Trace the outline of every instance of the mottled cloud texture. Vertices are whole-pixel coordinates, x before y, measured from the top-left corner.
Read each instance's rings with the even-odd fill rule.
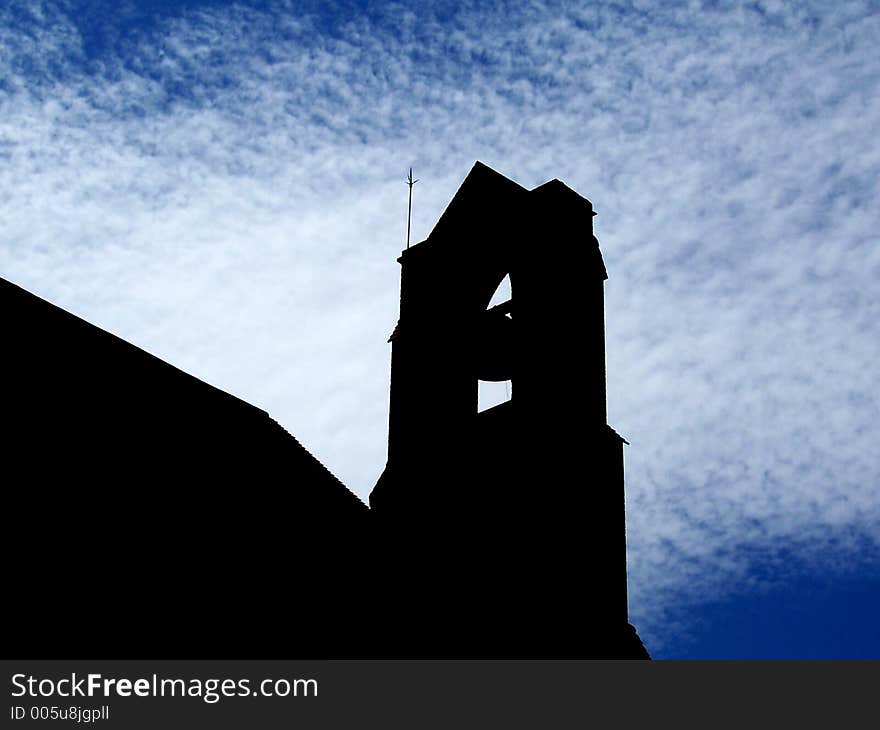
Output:
[[[673,607],[760,589],[797,571],[875,569],[880,535],[878,388],[880,337],[878,174],[880,170],[880,19],[876,3],[516,3],[417,8],[408,3],[361,9],[297,3],[180,3],[177,10],[126,26],[137,3],[11,2],[0,8],[0,275],[269,411],[364,498],[385,462],[390,332],[397,317],[398,256],[406,236],[406,168],[415,167],[414,240],[424,238],[476,158],[530,187],[557,176],[594,202],[597,230],[610,276],[606,289],[610,421],[627,439],[627,505],[632,619],[654,652],[661,653],[677,630]],[[580,382],[575,372],[549,388],[562,399]]]

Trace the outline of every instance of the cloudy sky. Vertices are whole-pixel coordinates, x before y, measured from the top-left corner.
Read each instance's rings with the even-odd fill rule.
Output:
[[[880,323],[880,143],[880,14],[877,2],[358,3],[56,0],[5,0],[0,6],[0,275],[269,412],[364,499],[384,465],[390,352],[386,341],[397,317],[399,254],[406,238],[406,170],[416,169],[413,240],[423,239],[477,158],[529,188],[556,176],[591,200],[609,277],[606,288],[610,423],[627,438],[628,541],[632,620],[655,656],[880,656],[877,609],[880,599]],[[563,399],[576,382],[559,382],[550,395]]]

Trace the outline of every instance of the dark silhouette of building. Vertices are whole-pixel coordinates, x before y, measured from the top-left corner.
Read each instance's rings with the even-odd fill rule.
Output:
[[[393,333],[388,463],[366,506],[266,414],[1,279],[4,460],[8,625],[15,628],[6,653],[17,656],[243,656],[266,657],[451,656],[648,657],[627,618],[622,439],[606,424],[603,289],[606,272],[592,228],[592,204],[556,180],[529,191],[477,162],[428,238],[402,252],[400,319]],[[511,380],[511,400],[478,414],[477,389],[479,380]],[[508,274],[517,300],[487,309],[498,284]]]
[[[628,623],[622,438],[606,424],[603,284],[607,275],[592,227],[593,205],[556,179],[530,191],[477,162],[426,240],[402,252],[400,318],[393,333],[388,464],[369,500],[386,542],[385,566],[401,565],[392,585],[407,585],[406,597],[418,607],[411,616],[440,615],[431,651],[458,654],[474,651],[487,655],[646,656],[641,643]],[[478,414],[478,381],[482,381],[511,380],[511,400]],[[504,276],[509,276],[512,299],[489,309],[488,305]]]
[[[318,655],[359,639],[350,611],[359,600],[356,544],[364,544],[368,509],[265,412],[211,386],[1,279],[0,310],[3,314],[2,342],[4,523],[9,640],[4,647],[21,655],[205,655],[274,652],[278,637],[305,654]],[[317,621],[301,633],[295,627],[296,619]]]

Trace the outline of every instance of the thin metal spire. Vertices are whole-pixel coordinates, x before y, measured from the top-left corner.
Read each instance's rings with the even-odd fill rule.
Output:
[[[410,245],[411,218],[412,200],[412,186],[419,181],[418,179],[414,180],[412,174],[413,176],[412,168],[410,168],[407,181],[409,188],[408,214],[407,227],[407,233],[406,248],[408,249]]]

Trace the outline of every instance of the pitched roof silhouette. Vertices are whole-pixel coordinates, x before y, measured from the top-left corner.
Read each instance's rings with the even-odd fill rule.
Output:
[[[433,228],[427,240],[443,235],[447,228],[455,228],[460,220],[466,220],[469,225],[482,221],[489,225],[495,225],[506,218],[511,205],[515,204],[517,199],[526,195],[527,189],[481,162],[477,160]]]
[[[0,311],[6,312],[8,325],[3,336],[7,371],[18,372],[19,391],[5,407],[7,419],[13,415],[15,403],[30,411],[38,406],[41,422],[50,423],[63,405],[78,401],[93,413],[79,412],[74,420],[94,419],[96,409],[106,408],[109,415],[123,402],[125,419],[162,417],[184,419],[192,425],[216,432],[226,429],[238,431],[244,426],[272,436],[277,448],[283,449],[291,464],[308,471],[312,478],[292,485],[292,489],[313,491],[315,499],[336,507],[365,512],[367,507],[292,436],[264,411],[183,371],[138,347],[40,298],[0,277]],[[28,388],[42,374],[39,390]]]

